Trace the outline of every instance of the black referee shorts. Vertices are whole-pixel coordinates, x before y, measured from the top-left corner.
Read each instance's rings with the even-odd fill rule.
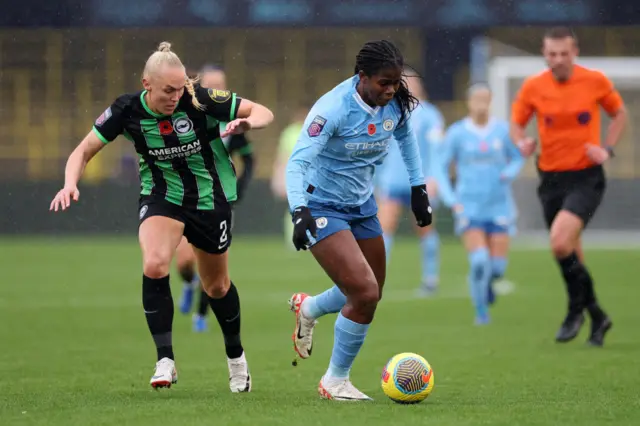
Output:
[[[602,165],[583,169],[584,170],[555,172],[546,172],[539,170],[540,182],[538,189],[538,196],[542,205],[545,221],[549,229],[553,221],[560,210],[567,210],[581,218],[585,228],[593,217],[601,202],[606,188],[606,179]]]
[[[232,213],[231,206],[223,207],[216,206],[215,210],[198,210],[188,209],[169,202],[161,198],[152,196],[140,196],[139,213],[140,224],[149,217],[156,216],[168,217],[184,223],[184,235],[190,244],[203,251],[212,254],[221,254],[227,251],[231,243]]]

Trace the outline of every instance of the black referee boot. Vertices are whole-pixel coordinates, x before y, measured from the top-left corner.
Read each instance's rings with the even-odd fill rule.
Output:
[[[605,312],[599,307],[597,303],[595,303],[588,306],[587,308],[591,318],[591,332],[587,342],[590,345],[598,347],[602,347],[603,346],[605,334],[612,328],[612,322]]]
[[[574,339],[578,334],[585,320],[584,316],[581,311],[569,311],[556,335],[556,341],[561,343],[568,342]]]

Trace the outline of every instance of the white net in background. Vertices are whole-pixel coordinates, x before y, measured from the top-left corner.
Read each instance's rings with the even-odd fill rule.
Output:
[[[606,194],[584,237],[586,244],[615,248],[640,245],[640,193],[640,150],[635,142],[635,125],[640,119],[640,58],[624,57],[584,57],[577,60],[578,64],[601,71],[610,78],[624,99],[629,113],[629,125],[616,150],[616,157],[605,165],[608,181]],[[492,111],[494,115],[508,120],[512,103],[525,78],[546,70],[544,59],[492,40],[489,44],[490,53],[486,62],[486,78],[494,93]],[[529,159],[519,178],[514,184],[514,191],[519,212],[517,241],[529,245],[547,244],[548,237],[536,191],[538,180],[533,159]],[[606,134],[610,120],[606,113],[602,110],[602,141]],[[526,130],[530,136],[537,137],[536,122],[533,118]],[[492,55],[497,52],[509,52],[508,56],[500,54]]]

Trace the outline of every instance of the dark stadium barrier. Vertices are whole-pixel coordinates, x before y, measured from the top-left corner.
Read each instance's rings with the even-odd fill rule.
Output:
[[[31,235],[44,234],[48,235],[89,234],[136,235],[138,221],[138,195],[139,187],[133,183],[123,183],[119,181],[110,181],[98,184],[79,184],[80,198],[78,203],[73,203],[69,210],[56,213],[49,211],[50,202],[60,188],[61,182],[12,182],[3,184],[3,197],[0,203],[0,234],[11,235],[22,234]],[[281,233],[286,204],[273,198],[268,181],[256,180],[251,183],[243,200],[237,205],[234,228],[234,235],[275,235]],[[451,222],[445,211],[438,219],[438,226],[445,233],[450,233]],[[409,219],[413,220],[408,210],[404,215],[399,232],[405,233],[411,229]]]

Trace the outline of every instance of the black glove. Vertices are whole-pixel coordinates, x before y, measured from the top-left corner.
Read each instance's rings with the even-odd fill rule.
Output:
[[[419,227],[424,227],[429,226],[432,222],[432,209],[430,205],[427,191],[426,184],[411,187],[411,207]]]
[[[306,250],[310,247],[311,243],[306,231],[308,230],[314,238],[317,238],[317,230],[316,223],[307,207],[302,206],[295,209],[293,213],[293,220],[294,228],[292,241],[297,251],[301,250]]]

